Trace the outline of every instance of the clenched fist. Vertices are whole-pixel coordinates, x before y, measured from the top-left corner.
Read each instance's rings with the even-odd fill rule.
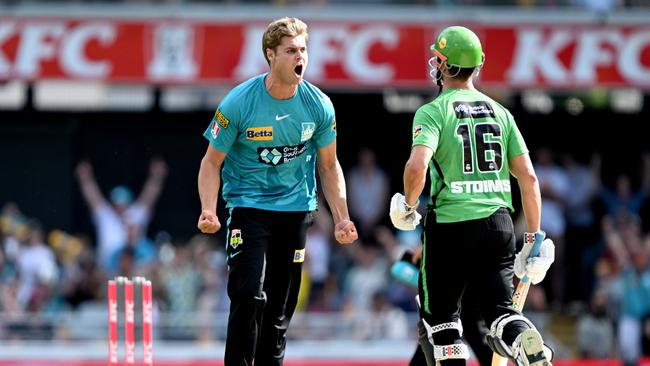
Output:
[[[199,218],[197,226],[200,231],[207,234],[211,234],[216,232],[220,229],[221,225],[217,216],[215,213],[209,210],[203,210]]]
[[[349,244],[357,240],[358,236],[356,228],[353,222],[349,220],[343,220],[336,224],[334,229],[335,239],[341,244]]]

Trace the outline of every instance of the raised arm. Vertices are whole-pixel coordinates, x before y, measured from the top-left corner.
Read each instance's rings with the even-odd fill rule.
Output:
[[[526,225],[526,231],[532,233],[539,231],[541,226],[541,195],[538,180],[528,153],[524,153],[513,158],[509,162],[512,175],[517,179],[521,192],[522,206],[524,213]]]
[[[216,149],[210,144],[201,162],[198,178],[198,188],[201,205],[201,212],[197,226],[203,233],[215,233],[220,229],[221,225],[216,214],[216,209],[218,198],[219,189],[221,184],[220,179],[221,167],[226,156],[226,154]]]
[[[153,207],[159,196],[162,190],[164,181],[167,174],[167,166],[164,160],[156,158],[151,161],[149,171],[149,175],[141,192],[137,200],[141,204],[150,209]]]
[[[335,226],[335,237],[338,242],[342,244],[346,244],[351,243],[357,239],[358,235],[354,223],[350,220],[347,205],[346,187],[343,173],[336,154],[336,140],[327,146],[318,149],[318,166],[320,178],[324,195],[331,211]]]
[[[76,168],[76,175],[79,182],[81,193],[90,209],[94,211],[102,205],[107,204],[105,197],[102,194],[94,177],[92,165],[86,160],[79,162]]]

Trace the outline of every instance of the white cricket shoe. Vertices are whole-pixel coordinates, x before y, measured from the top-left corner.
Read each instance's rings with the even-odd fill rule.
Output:
[[[521,366],[552,366],[551,360],[553,355],[551,350],[544,345],[541,335],[536,329],[531,329],[526,330],[519,335],[513,344],[513,354],[517,362]]]

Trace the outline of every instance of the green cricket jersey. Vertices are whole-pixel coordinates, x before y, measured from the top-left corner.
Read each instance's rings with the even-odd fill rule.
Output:
[[[431,197],[436,198],[434,202],[437,222],[457,222],[488,217],[499,208],[506,207],[513,211],[511,191],[509,160],[516,156],[529,152],[510,112],[504,107],[479,91],[460,89],[448,89],[431,102],[420,107],[414,116],[413,127],[413,146],[422,145],[430,147],[435,154],[429,165],[431,181]]]

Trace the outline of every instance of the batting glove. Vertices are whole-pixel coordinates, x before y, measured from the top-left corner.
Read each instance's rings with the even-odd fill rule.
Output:
[[[390,217],[392,222],[395,227],[401,230],[414,230],[421,221],[421,215],[416,210],[417,204],[412,206],[408,205],[405,200],[405,196],[400,193],[396,193],[391,199],[390,208]]]
[[[536,284],[542,281],[551,265],[554,261],[555,253],[555,246],[552,240],[547,238],[543,240],[540,246],[539,252],[537,256],[531,256],[532,247],[536,240],[544,239],[545,233],[540,231],[536,233],[524,233],[524,244],[521,251],[516,254],[514,266],[515,275],[520,279],[527,276],[532,284]]]

